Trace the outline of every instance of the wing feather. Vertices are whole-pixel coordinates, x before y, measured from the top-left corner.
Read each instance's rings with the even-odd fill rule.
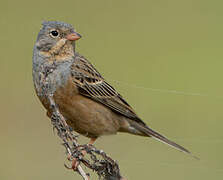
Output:
[[[145,123],[139,118],[131,107],[114,88],[107,82],[104,79],[101,75],[88,60],[78,54],[76,54],[74,62],[71,67],[71,72],[73,80],[73,81],[79,89],[79,93],[89,98],[106,106],[115,112],[136,121],[143,125],[145,125]]]

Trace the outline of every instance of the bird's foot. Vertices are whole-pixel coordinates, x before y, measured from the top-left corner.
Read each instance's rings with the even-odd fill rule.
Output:
[[[70,154],[67,158],[70,162],[71,160],[71,166],[69,166],[65,164],[64,165],[67,169],[75,171],[77,171],[77,168],[80,163],[78,159],[76,158],[72,158]]]
[[[65,164],[65,166],[67,169],[71,169],[72,170],[77,171],[77,168],[80,163],[81,162],[77,159],[79,158],[73,157],[71,156],[73,155],[68,155],[67,159],[70,161],[71,161],[71,167],[70,167]],[[83,158],[86,153],[86,151],[84,150],[81,151],[81,155]]]
[[[80,163],[77,158],[73,158],[72,160],[71,169],[75,171],[77,171],[77,168]]]
[[[70,161],[71,161],[71,167],[70,167],[65,164],[65,166],[67,169],[71,169],[75,171],[77,171],[78,165],[79,167],[80,161],[79,162],[78,158],[71,156],[73,155],[68,155],[67,159]],[[87,153],[87,152],[86,150],[82,150],[78,152],[82,154],[79,155],[83,158]],[[90,146],[95,142],[96,138],[91,138],[90,142],[86,145]]]

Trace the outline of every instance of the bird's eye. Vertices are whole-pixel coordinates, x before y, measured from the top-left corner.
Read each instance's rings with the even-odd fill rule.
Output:
[[[52,30],[51,32],[50,30],[50,35],[55,38],[56,37],[58,37],[59,33],[57,30]]]

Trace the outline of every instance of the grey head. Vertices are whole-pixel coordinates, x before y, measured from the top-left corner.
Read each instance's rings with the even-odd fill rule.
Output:
[[[49,87],[47,91],[49,93],[54,92],[58,86],[64,84],[69,76],[69,71],[67,70],[70,66],[72,62],[72,57],[74,53],[74,45],[75,41],[82,37],[77,33],[76,33],[74,29],[71,25],[62,22],[54,21],[42,22],[43,26],[40,31],[37,37],[37,40],[34,47],[33,54],[33,79],[36,91],[37,91],[38,95],[44,95],[41,89],[44,89],[41,79],[43,73],[44,75],[50,69],[54,70],[48,75],[48,79]],[[49,63],[53,61],[53,64]]]
[[[72,25],[62,22],[56,21],[44,21],[42,24],[43,26],[40,31],[37,37],[36,46],[36,48],[40,51],[47,52],[49,51],[59,43],[59,42],[68,43],[72,44],[73,46],[75,45],[75,41],[82,37],[77,33],[72,26]]]

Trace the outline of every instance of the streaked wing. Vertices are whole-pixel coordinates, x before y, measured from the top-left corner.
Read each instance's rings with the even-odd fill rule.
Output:
[[[112,86],[108,84],[100,74],[93,66],[89,61],[82,56],[76,54],[74,62],[71,67],[71,74],[74,82],[78,88],[80,94],[98,102],[108,107],[115,112],[120,114],[133,120],[143,125],[145,125],[145,124],[136,114],[130,106],[122,97]]]

